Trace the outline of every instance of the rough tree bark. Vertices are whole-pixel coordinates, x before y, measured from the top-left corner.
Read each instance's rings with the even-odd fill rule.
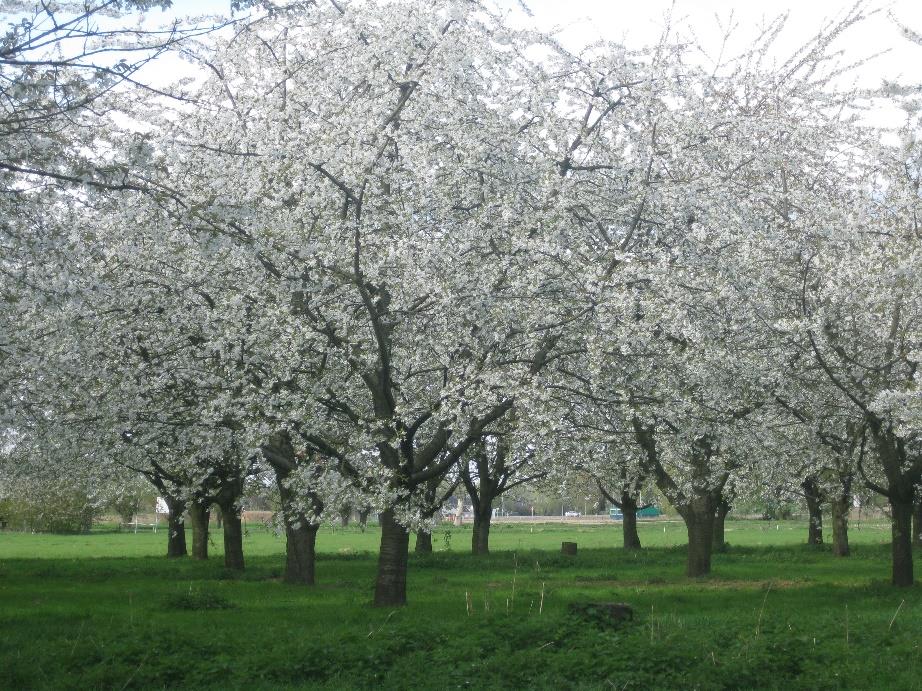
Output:
[[[200,501],[193,501],[189,508],[189,514],[192,525],[193,532],[192,551],[192,558],[199,560],[208,560],[208,554],[209,527],[210,513],[208,506]]]
[[[374,601],[374,606],[402,606],[406,604],[406,578],[408,559],[409,531],[397,522],[393,510],[389,509],[380,514],[381,538]]]
[[[851,504],[851,496],[846,494],[835,497],[831,502],[832,523],[833,535],[833,555],[840,557],[845,557],[850,555],[850,548],[848,534],[848,517]]]
[[[909,497],[891,497],[890,502],[892,517],[892,585],[899,587],[911,587],[914,582],[912,551],[912,523],[913,503],[910,495]]]
[[[823,500],[822,493],[815,478],[807,478],[801,484],[806,502],[808,511],[808,530],[807,545],[819,546],[823,544],[822,503]]]
[[[311,586],[315,584],[315,572],[316,556],[315,547],[319,524],[310,523],[306,520],[299,522],[286,520],[286,564],[284,581],[290,584]]]
[[[243,550],[243,536],[241,515],[239,510],[233,502],[221,502],[219,506],[224,523],[223,536],[225,558],[224,563],[226,568],[236,570],[243,570],[245,566]]]
[[[416,535],[415,548],[415,553],[432,553],[433,549],[432,544],[432,532],[425,530],[419,530]]]
[[[635,497],[627,492],[622,492],[620,499],[620,506],[623,516],[622,524],[623,542],[623,548],[627,550],[634,550],[641,549],[641,543],[637,528],[637,519],[638,503]]]
[[[684,504],[676,507],[686,524],[688,536],[688,549],[686,573],[689,577],[698,577],[710,574],[714,539],[713,534],[716,504],[711,494],[699,496]]]
[[[863,468],[864,442],[859,456],[858,467],[867,487],[887,497],[891,508],[892,535],[891,550],[892,569],[891,582],[896,587],[911,587],[914,583],[914,572],[912,554],[912,518],[916,489],[922,479],[922,466],[915,458],[911,463],[907,455],[904,440],[894,434],[891,427],[885,424],[870,411],[865,410],[865,417],[887,481],[887,487],[881,486],[869,479]]]
[[[316,560],[315,545],[319,524],[311,521],[296,507],[296,498],[286,481],[292,470],[288,468],[276,467],[276,481],[280,496],[283,520],[286,532],[286,564],[284,582],[301,585],[315,585],[315,566]]]
[[[488,497],[485,499],[481,496],[480,500],[474,505],[474,513],[472,537],[472,553],[476,555],[484,555],[489,554],[489,539],[492,515],[492,505],[493,497]]]
[[[311,518],[307,516],[299,505],[299,498],[290,486],[289,479],[299,465],[289,433],[284,431],[274,435],[263,447],[263,454],[275,470],[276,484],[279,492],[281,513],[286,533],[286,561],[284,582],[299,585],[315,585],[316,556],[315,547],[319,524],[318,518],[322,513],[324,506],[315,494],[308,492],[303,498],[310,502]],[[315,472],[320,472],[319,467],[315,465]]]
[[[716,480],[713,476],[712,460],[719,452],[716,440],[710,435],[704,435],[694,440],[689,451],[689,458],[692,468],[692,481],[689,493],[681,490],[662,464],[658,454],[654,425],[645,424],[636,418],[632,422],[636,439],[644,451],[646,471],[654,477],[657,485],[675,507],[685,522],[688,535],[688,546],[686,572],[691,578],[710,574],[714,544],[713,539],[715,513],[729,474],[726,470]]]
[[[164,499],[168,508],[168,539],[167,558],[173,558],[184,557],[188,555],[187,548],[185,526],[183,518],[183,513],[185,510],[185,502],[165,495]]]

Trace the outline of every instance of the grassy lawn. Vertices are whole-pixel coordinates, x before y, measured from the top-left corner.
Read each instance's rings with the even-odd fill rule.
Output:
[[[497,525],[491,538],[492,556],[477,559],[469,555],[470,529],[439,530],[433,537],[436,554],[411,558],[408,591],[410,605],[398,611],[370,608],[378,536],[375,529],[324,529],[318,540],[318,585],[310,590],[280,583],[285,541],[258,527],[246,535],[247,571],[237,576],[221,568],[219,533],[209,563],[165,560],[165,535],[100,533],[73,537],[0,532],[0,688],[361,688],[426,689],[461,688],[632,689],[667,688],[922,688],[922,589],[894,590],[889,585],[889,529],[881,523],[864,523],[852,533],[853,557],[836,560],[829,551],[806,548],[804,523],[728,522],[729,553],[716,555],[713,577],[701,581],[684,578],[684,531],[680,523],[642,523],[643,552],[622,553],[618,526]],[[635,621],[617,625],[568,614],[569,602],[624,601],[635,607]],[[580,543],[576,558],[558,554],[563,539]]]

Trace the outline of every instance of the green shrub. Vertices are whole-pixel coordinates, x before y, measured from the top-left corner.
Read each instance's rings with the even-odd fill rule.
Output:
[[[0,521],[9,529],[20,529],[35,532],[70,533],[87,532],[91,529],[94,518],[98,515],[99,509],[87,494],[78,490],[52,490],[39,492],[28,497],[7,499],[0,503]]]

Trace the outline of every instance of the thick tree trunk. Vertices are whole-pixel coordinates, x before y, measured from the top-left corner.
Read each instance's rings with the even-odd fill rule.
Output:
[[[359,521],[360,529],[364,532],[367,526],[367,522],[370,512],[370,508],[365,508],[359,511]]]
[[[306,519],[295,522],[286,519],[286,566],[284,580],[287,583],[299,585],[315,585],[315,547],[319,524],[309,523]]]
[[[821,503],[822,500],[816,484],[811,478],[802,482],[809,516],[807,544],[817,546],[823,544],[822,508]]]
[[[275,465],[276,481],[281,503],[281,512],[286,531],[286,563],[284,579],[286,583],[301,585],[314,585],[316,557],[315,548],[316,538],[319,528],[319,523],[312,523],[297,506],[295,493],[289,488],[287,481],[292,469],[282,465]],[[317,502],[313,502],[313,509],[319,516],[322,506]]]
[[[715,513],[712,500],[704,499],[696,499],[693,503],[682,507],[681,514],[685,521],[688,534],[687,576],[694,577],[708,575],[711,570],[711,562],[713,547],[713,530]]]
[[[715,552],[724,553],[727,549],[727,544],[725,538],[725,523],[726,517],[731,509],[730,503],[723,499],[718,502],[715,514],[713,530],[713,548]]]
[[[349,526],[351,518],[352,512],[351,507],[344,507],[340,513],[341,525],[344,528]]]
[[[912,533],[913,545],[916,548],[922,549],[922,499],[917,499],[913,506],[913,517],[912,521],[913,525]]]
[[[380,514],[381,538],[374,601],[374,606],[402,606],[406,604],[406,576],[408,560],[409,534],[408,530],[396,521],[393,510],[389,509]]]
[[[415,553],[432,553],[433,549],[432,544],[432,532],[425,530],[419,530],[416,535],[415,548]]]
[[[492,508],[491,503],[483,503],[483,499],[481,499],[481,505],[475,508],[472,536],[472,553],[476,555],[484,555],[489,554],[489,538],[492,515]]]
[[[209,522],[210,516],[210,512],[207,506],[197,501],[193,501],[190,506],[189,513],[193,531],[192,554],[193,558],[199,560],[206,560],[208,556]]]
[[[627,550],[641,549],[641,544],[637,528],[637,503],[634,497],[624,492],[621,497],[621,509],[623,516],[622,524],[623,538],[623,548]]]
[[[900,587],[911,587],[914,581],[912,551],[912,520],[913,506],[911,501],[903,501],[891,498],[890,502],[892,514],[892,585]]]
[[[848,518],[851,499],[850,495],[843,495],[833,499],[831,503],[832,518],[833,524],[833,552],[835,556],[845,557],[850,555],[850,550],[848,534]]]
[[[167,557],[171,558],[184,557],[188,555],[187,548],[185,526],[183,519],[183,514],[186,505],[182,502],[165,498],[169,510],[168,519],[168,542]]]
[[[225,567],[234,570],[244,570],[244,564],[242,523],[239,511],[232,504],[220,506],[224,527],[223,531],[225,558]]]

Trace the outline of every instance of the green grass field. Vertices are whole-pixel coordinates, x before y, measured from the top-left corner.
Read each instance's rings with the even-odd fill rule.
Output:
[[[318,539],[318,586],[304,589],[280,583],[285,541],[252,525],[244,542],[249,565],[243,574],[226,573],[221,564],[219,533],[209,563],[164,559],[165,533],[120,534],[107,532],[70,536],[0,533],[0,689],[245,688],[537,689],[768,688],[922,689],[922,590],[889,587],[889,529],[885,524],[865,522],[851,532],[854,556],[837,560],[826,550],[806,547],[804,523],[728,522],[729,552],[715,556],[712,578],[691,581],[683,576],[685,531],[679,522],[641,524],[642,553],[623,553],[618,526],[495,525],[489,558],[469,555],[470,529],[439,530],[433,537],[435,554],[411,558],[407,607],[397,610],[371,608],[378,531],[325,528]],[[635,608],[635,620],[618,626],[568,614],[570,602],[628,602]],[[580,543],[576,558],[558,553],[563,539]]]

